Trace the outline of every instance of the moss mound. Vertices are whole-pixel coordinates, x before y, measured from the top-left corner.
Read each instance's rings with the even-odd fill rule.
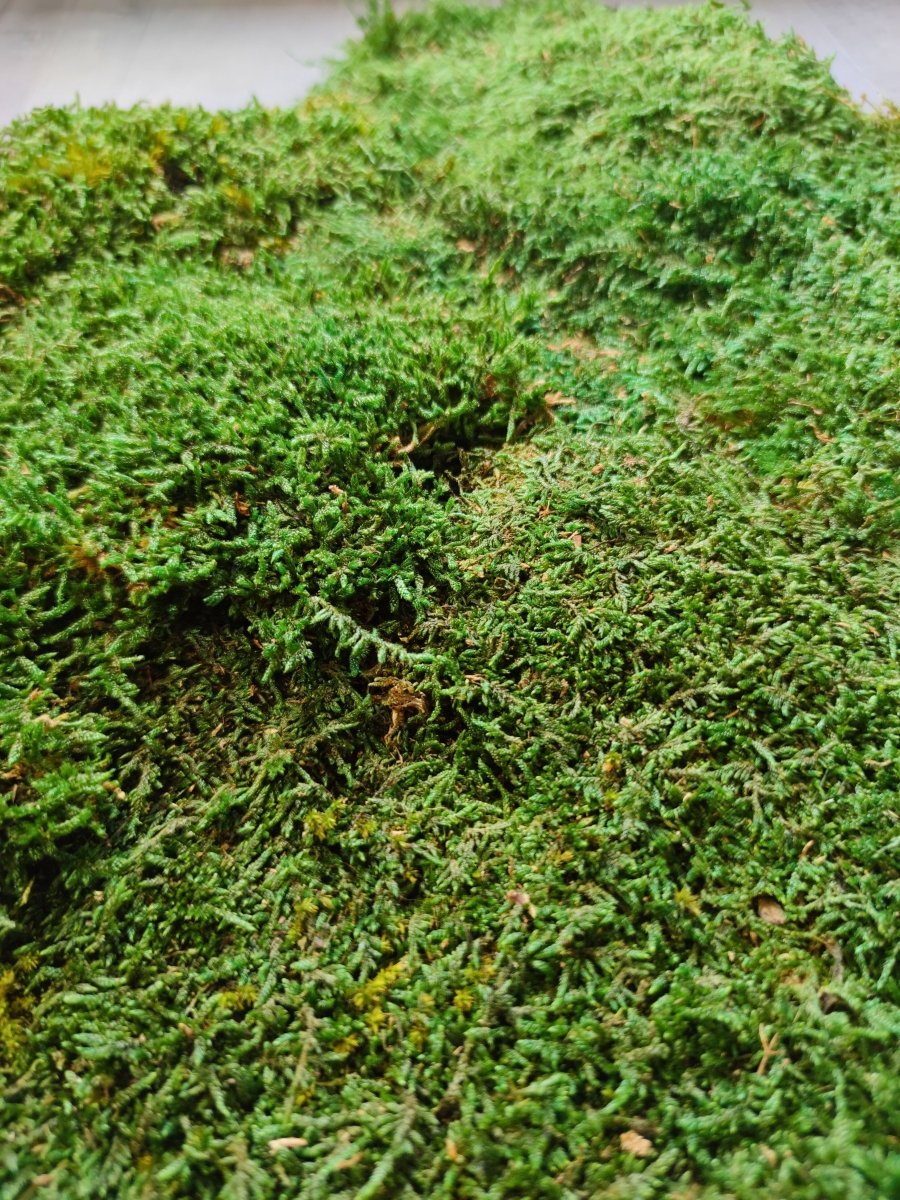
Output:
[[[322,89],[293,111],[45,110],[11,127],[0,140],[0,1190],[4,1196],[302,1198],[858,1198],[900,1195],[897,937],[897,478],[897,119],[860,114],[800,42],[776,45],[725,7],[613,12],[583,1],[520,0],[492,10],[445,3],[400,20],[373,6],[366,37]]]

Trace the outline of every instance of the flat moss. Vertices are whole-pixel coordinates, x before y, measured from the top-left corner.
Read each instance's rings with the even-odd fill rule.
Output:
[[[43,110],[9,128],[0,141],[0,1100],[0,1190],[4,1195],[359,1198],[883,1198],[900,1188],[896,844],[900,679],[897,667],[897,120],[861,114],[798,40],[776,44],[722,5],[651,12],[517,0],[497,9],[442,3],[400,19],[373,4],[365,37],[321,89],[292,111]]]

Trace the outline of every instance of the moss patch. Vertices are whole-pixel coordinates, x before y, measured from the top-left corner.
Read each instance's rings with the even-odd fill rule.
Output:
[[[869,1198],[899,1188],[896,810],[900,683],[897,666],[897,119],[860,114],[800,42],[775,44],[723,6],[643,12],[524,0],[493,10],[442,3],[401,20],[373,7],[366,38],[310,99],[293,111],[44,110],[8,129],[0,143],[0,1071],[0,1178],[8,1195],[383,1198]]]

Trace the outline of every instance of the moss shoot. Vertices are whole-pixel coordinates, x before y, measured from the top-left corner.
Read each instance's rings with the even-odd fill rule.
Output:
[[[900,1194],[898,904],[898,263],[900,128],[895,113],[863,115],[797,39],[776,44],[728,7],[611,11],[584,0],[513,0],[495,9],[444,1],[400,19],[374,4],[364,37],[322,87],[293,110],[42,109],[0,135],[0,1193],[3,1197],[363,1200],[880,1200]]]

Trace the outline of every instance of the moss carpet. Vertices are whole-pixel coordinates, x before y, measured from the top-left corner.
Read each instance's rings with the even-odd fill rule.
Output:
[[[401,20],[373,6],[364,40],[308,100],[291,111],[41,110],[0,135],[0,1192],[2,1196],[347,1200],[856,1199],[900,1196],[898,923],[897,392],[898,118],[860,113],[799,41],[774,44],[727,7],[612,12],[581,0],[515,0],[496,10],[445,2]]]

